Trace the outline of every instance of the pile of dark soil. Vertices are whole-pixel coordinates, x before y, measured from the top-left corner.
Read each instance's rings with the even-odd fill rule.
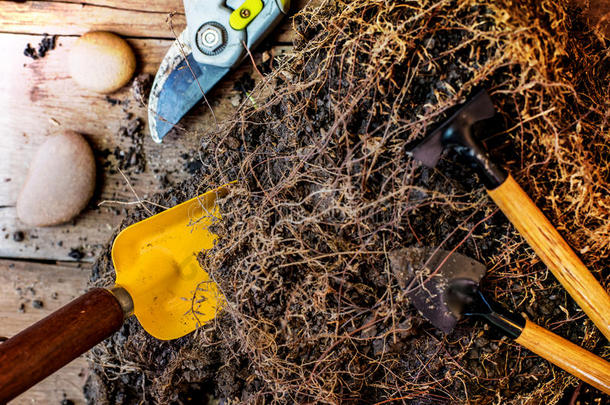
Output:
[[[201,261],[225,294],[228,303],[216,319],[191,335],[172,342],[159,342],[149,337],[132,318],[119,333],[94,349],[92,374],[86,387],[91,403],[201,403],[208,393],[239,403],[399,403],[420,404],[473,403],[556,403],[579,381],[476,322],[466,321],[445,337],[412,309],[389,268],[388,251],[407,246],[438,246],[463,253],[489,265],[484,289],[489,296],[570,340],[607,357],[607,343],[487,197],[470,168],[450,153],[435,170],[422,168],[406,154],[407,148],[448,115],[452,107],[479,86],[487,87],[500,112],[497,128],[486,138],[496,158],[502,160],[605,286],[609,286],[610,190],[610,61],[607,42],[589,32],[578,11],[556,1],[429,1],[337,0],[304,10],[295,17],[295,28],[303,37],[295,53],[268,75],[268,80],[251,92],[257,106],[245,109],[216,132],[203,135],[200,174],[191,181],[156,198],[155,202],[168,207],[206,190],[238,179],[230,194],[220,202],[223,219],[215,228],[221,239],[216,248],[201,255]],[[94,284],[111,285],[113,273],[108,250],[95,265]],[[137,209],[124,221],[125,226],[149,215]],[[592,390],[591,400],[608,400]]]

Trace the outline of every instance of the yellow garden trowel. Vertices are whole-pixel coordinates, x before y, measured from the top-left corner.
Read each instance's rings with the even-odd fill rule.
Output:
[[[170,340],[184,336],[214,318],[225,302],[217,286],[198,262],[197,255],[202,251],[213,247],[216,237],[208,228],[221,217],[215,200],[228,192],[225,187],[206,193],[126,228],[115,239],[112,250],[112,257],[116,273],[116,283],[112,289],[95,288],[0,345],[0,404],[4,404],[119,330],[126,318],[134,314],[144,329],[154,337],[163,340]]]

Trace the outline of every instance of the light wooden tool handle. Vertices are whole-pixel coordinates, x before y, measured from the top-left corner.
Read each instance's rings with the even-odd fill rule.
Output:
[[[528,320],[520,335],[515,341],[540,356],[566,371],[607,394],[610,394],[610,363],[599,357],[563,338],[533,323]]]
[[[512,177],[510,174],[501,185],[492,190],[487,190],[490,196],[522,235],[549,269],[582,309],[606,337],[610,341],[610,297],[604,289],[590,272],[549,221]]]
[[[61,308],[17,335],[0,344],[0,404],[4,404],[97,344],[121,327],[124,317],[122,306],[110,290],[98,288],[92,290]]]

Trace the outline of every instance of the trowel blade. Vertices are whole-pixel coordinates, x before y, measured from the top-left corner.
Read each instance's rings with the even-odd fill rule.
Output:
[[[193,58],[192,51],[187,39],[186,29],[172,45],[165,56],[155,77],[149,98],[148,113],[150,133],[155,142],[161,143],[163,138],[181,119],[191,109],[229,72],[229,68],[220,68],[215,66],[200,64]]]
[[[486,271],[486,266],[464,255],[434,248],[407,248],[392,252],[389,256],[393,272],[399,280],[404,280],[400,283],[403,288],[407,288],[407,295],[416,309],[435,326],[446,333],[451,332],[461,316],[460,309],[448,303],[447,290],[453,280],[470,280],[477,285],[483,277]]]
[[[427,137],[413,149],[409,153],[412,157],[420,162],[427,167],[435,167],[439,160],[443,151],[442,138],[442,132],[440,129],[435,131]]]
[[[412,157],[428,167],[435,167],[439,160],[444,149],[443,138],[443,134],[450,129],[454,131],[471,131],[471,128],[474,123],[491,118],[495,115],[495,108],[491,99],[486,91],[482,89],[466,102],[460,106],[455,113],[435,130],[433,131],[411,150],[408,152]]]

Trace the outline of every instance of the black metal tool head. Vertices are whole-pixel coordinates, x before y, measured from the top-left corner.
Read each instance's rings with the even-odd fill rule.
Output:
[[[425,139],[408,153],[428,167],[435,167],[446,147],[452,147],[465,157],[478,169],[487,188],[492,189],[501,184],[507,176],[504,171],[491,161],[486,151],[473,135],[473,126],[478,122],[491,118],[495,115],[494,104],[485,90],[481,90],[459,108],[457,112],[436,129],[429,134]]]
[[[445,333],[451,332],[463,314],[467,300],[462,300],[461,296],[455,294],[456,286],[458,291],[478,289],[479,283],[486,271],[486,266],[466,256],[460,254],[432,248],[406,248],[391,252],[389,256],[391,267],[393,272],[412,303],[418,311],[434,325]]]

